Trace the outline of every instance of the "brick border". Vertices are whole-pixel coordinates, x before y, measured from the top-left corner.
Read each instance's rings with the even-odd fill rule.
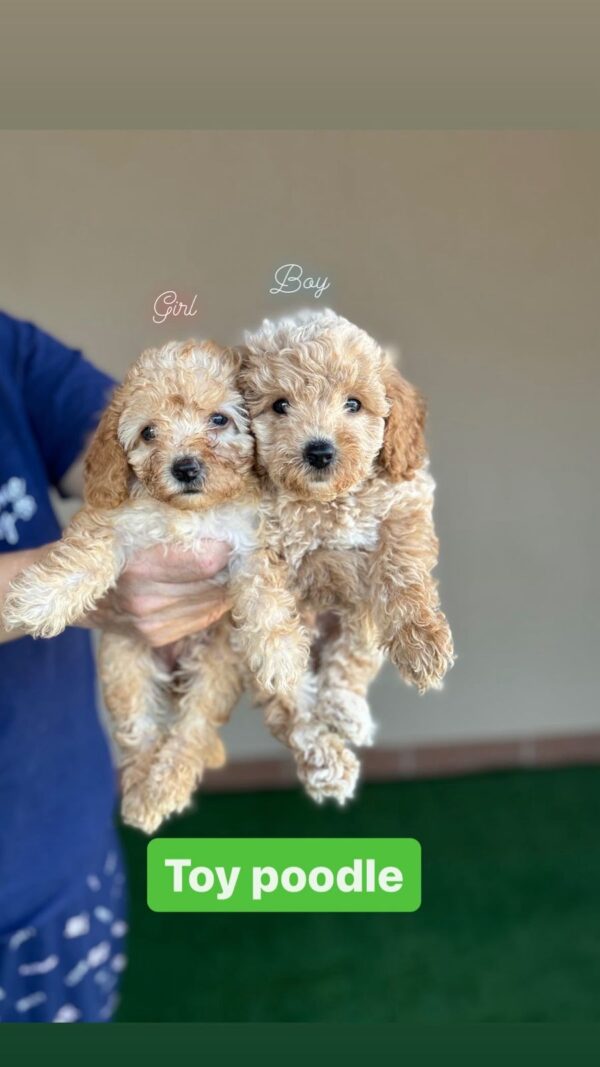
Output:
[[[389,781],[427,777],[449,777],[505,769],[600,764],[600,733],[557,735],[517,738],[504,741],[490,741],[371,749],[363,753],[363,781]],[[235,760],[217,772],[207,774],[202,789],[209,792],[234,792],[272,790],[295,787],[297,781],[291,758]]]

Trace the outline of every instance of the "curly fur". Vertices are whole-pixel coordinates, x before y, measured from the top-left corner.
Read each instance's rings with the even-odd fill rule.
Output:
[[[437,585],[431,573],[437,561],[438,549],[432,518],[434,483],[430,474],[424,436],[425,403],[415,388],[405,380],[373,337],[329,310],[265,323],[257,332],[246,334],[240,379],[257,445],[257,463],[268,498],[266,538],[304,615],[334,611],[339,618],[339,635],[323,644],[319,668],[314,678],[306,678],[295,698],[272,698],[266,705],[266,720],[273,733],[291,748],[308,792],[318,800],[330,795],[342,802],[354,792],[359,766],[352,747],[371,742],[374,730],[366,699],[367,688],[387,652],[405,680],[423,692],[439,686],[454,657],[451,633],[439,605]],[[315,470],[305,460],[305,447],[313,439],[325,440],[335,448],[335,458],[327,469]],[[281,398],[287,401],[286,414],[277,414],[272,405]],[[360,411],[348,411],[348,398],[360,401]]]
[[[143,352],[116,391],[100,422],[86,457],[85,505],[46,557],[18,575],[11,586],[2,609],[5,626],[49,638],[84,616],[116,582],[132,552],[154,545],[177,544],[195,552],[204,539],[227,539],[233,547],[229,571],[213,580],[230,583],[230,595],[241,630],[238,636],[229,617],[203,633],[178,643],[176,671],[168,673],[159,655],[135,637],[104,633],[100,649],[100,675],[122,766],[124,819],[150,832],[169,814],[185,807],[205,767],[221,765],[225,754],[218,733],[246,683],[265,693],[293,691],[308,659],[308,645],[291,595],[281,583],[283,574],[261,542],[258,520],[260,493],[253,470],[254,448],[244,404],[235,384],[240,356],[211,342],[172,343]],[[183,456],[195,458],[201,465],[198,484],[184,487],[174,476],[172,463]],[[228,416],[226,426],[218,427],[210,421],[214,412]],[[249,676],[244,660],[249,661],[254,677]],[[143,436],[149,426],[154,436]]]

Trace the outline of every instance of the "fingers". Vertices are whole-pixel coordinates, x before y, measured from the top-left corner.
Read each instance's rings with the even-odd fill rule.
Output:
[[[140,576],[127,572],[121,578],[117,587],[120,599],[124,602],[128,599],[134,599],[140,596],[151,598],[155,600],[164,600],[184,597],[188,599],[193,598],[211,598],[212,590],[222,588],[211,579],[197,577],[193,580],[171,581],[158,581],[154,579]]]
[[[125,610],[121,601],[115,594],[110,595],[99,609],[86,619],[87,624],[119,632],[134,632],[153,647],[158,648],[200,631],[211,625],[231,608],[230,599],[221,588],[210,590],[210,596],[173,599],[168,598],[158,599],[139,597],[128,606],[134,610]]]
[[[230,553],[230,546],[225,542],[207,539],[201,542],[199,550],[193,551],[174,546],[157,546],[136,554],[128,564],[124,576],[168,584],[186,582],[213,577],[227,565]]]
[[[228,597],[222,586],[212,586],[201,582],[198,588],[192,588],[190,583],[163,590],[160,586],[150,588],[146,584],[120,587],[113,594],[112,607],[123,615],[139,620],[152,616],[160,619],[182,617],[194,614],[222,603]]]
[[[159,648],[206,629],[220,618],[229,610],[230,604],[226,601],[214,605],[190,616],[160,620],[155,617],[151,617],[142,623],[138,623],[138,629],[148,644],[154,648]]]
[[[148,628],[155,624],[160,626],[172,624],[183,623],[213,614],[216,610],[220,614],[230,609],[231,600],[220,590],[219,594],[208,598],[201,598],[170,600],[153,605],[151,601],[147,605],[129,614],[129,618],[133,621]]]
[[[131,560],[115,588],[98,606],[98,610],[87,621],[106,629],[135,632],[153,647],[159,648],[202,630],[220,618],[230,607],[230,601],[223,586],[210,579],[227,564],[231,547],[225,542],[206,540],[198,553],[179,548],[158,546],[140,553]]]

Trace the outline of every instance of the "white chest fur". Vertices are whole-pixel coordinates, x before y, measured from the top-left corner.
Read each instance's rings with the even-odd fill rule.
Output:
[[[204,539],[224,540],[231,545],[233,554],[243,556],[256,548],[257,508],[247,503],[234,502],[204,511],[180,511],[152,500],[138,499],[127,503],[117,510],[113,520],[122,550],[128,555],[137,550],[159,544],[174,545],[196,552]]]

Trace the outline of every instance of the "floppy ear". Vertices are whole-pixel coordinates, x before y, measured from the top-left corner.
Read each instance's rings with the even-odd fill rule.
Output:
[[[118,423],[122,408],[121,390],[117,388],[107,408],[102,416],[85,457],[85,499],[92,507],[105,508],[116,508],[128,498],[129,469],[125,453],[118,439]]]
[[[381,462],[394,481],[408,480],[414,477],[415,472],[422,464],[426,455],[426,445],[424,435],[424,427],[426,416],[426,405],[424,399],[415,387],[410,384],[391,363],[388,359],[384,368],[384,380],[387,398],[390,404],[390,409],[386,420],[383,445],[380,455]]]

